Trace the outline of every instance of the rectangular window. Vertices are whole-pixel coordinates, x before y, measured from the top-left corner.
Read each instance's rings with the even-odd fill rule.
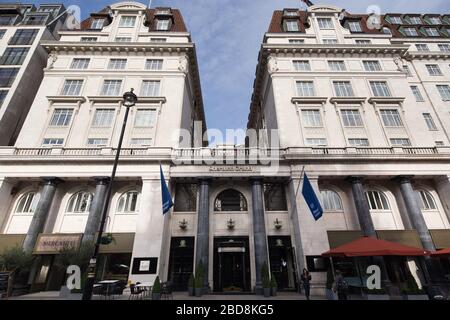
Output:
[[[359,110],[351,109],[343,109],[345,110],[341,110],[341,114],[344,127],[362,127],[364,126]]]
[[[433,37],[439,37],[440,35],[439,31],[435,28],[425,28],[425,31],[428,36]]]
[[[117,42],[131,42],[132,38],[130,37],[125,37],[119,36],[121,37],[116,37],[115,40]]]
[[[387,97],[391,96],[391,94],[386,81],[371,81],[370,84],[371,89],[374,96],[379,97]]]
[[[103,28],[104,23],[104,19],[93,19],[91,23],[91,29],[98,30]]]
[[[323,39],[323,44],[336,44],[338,43],[337,39],[333,38],[329,39]]]
[[[19,68],[0,68],[0,87],[11,87],[16,77],[19,70]]]
[[[417,102],[423,102],[424,100],[424,99],[418,87],[419,86],[412,86],[410,87],[415,98]]]
[[[296,11],[288,10],[284,10],[283,15],[285,16],[294,17],[298,16],[298,12]]]
[[[350,82],[348,81],[333,81],[333,84],[335,92],[337,97],[349,97],[354,96],[354,93]]]
[[[326,146],[327,144],[327,142],[325,138],[306,138],[306,145],[309,146]]]
[[[442,73],[438,65],[434,64],[427,64],[426,67],[430,76],[441,76],[442,74]]]
[[[109,139],[107,138],[88,138],[87,144],[90,146],[106,146],[108,143]]]
[[[135,127],[139,127],[148,128],[154,127],[156,118],[156,110],[154,109],[138,109],[136,113],[134,125]]]
[[[414,17],[409,17],[409,24],[418,25],[422,24],[421,18],[417,16],[412,16]]]
[[[142,83],[141,91],[141,95],[144,96],[159,96],[160,94],[160,84],[161,84],[159,80],[144,80]]]
[[[303,110],[301,111],[302,115],[302,121],[304,126],[307,127],[323,127],[322,122],[321,115],[319,110]]]
[[[8,44],[11,45],[31,45],[36,37],[39,30],[37,29],[18,29],[10,40]]]
[[[18,16],[19,15],[0,15],[0,25],[6,26],[7,25],[13,25],[15,22]]]
[[[412,77],[412,75],[411,71],[407,65],[404,65],[403,67],[404,73],[405,73],[407,77]]]
[[[373,60],[366,60],[368,61],[363,61],[363,63],[365,71],[382,71],[381,65],[379,61]]]
[[[108,69],[115,70],[122,70],[126,68],[127,60],[128,59],[110,59],[108,66]]]
[[[363,45],[367,45],[372,43],[371,40],[361,39],[356,39],[355,42],[357,44]]]
[[[1,40],[4,36],[6,32],[6,30],[2,29],[0,29],[0,38]]]
[[[351,32],[362,32],[362,30],[361,25],[359,21],[352,21],[348,22],[348,25]]]
[[[309,61],[305,60],[296,60],[292,62],[296,71],[311,71],[311,69]]]
[[[390,20],[392,24],[403,24],[401,17],[395,16],[394,17],[390,17]]]
[[[407,138],[391,138],[390,141],[391,145],[394,146],[411,146],[411,143],[409,139]]]
[[[63,95],[76,96],[80,95],[82,86],[83,84],[83,80],[66,80],[63,87],[62,94]]]
[[[150,138],[132,138],[130,141],[130,145],[135,146],[151,146],[152,144],[152,139]]]
[[[430,24],[437,25],[441,24],[441,21],[439,17],[429,17],[428,20]]]
[[[23,25],[44,25],[47,21],[49,17],[48,15],[27,15],[22,22]]]
[[[27,54],[29,50],[29,48],[25,48],[16,47],[12,48],[7,48],[0,59],[0,65],[21,65],[25,59]]]
[[[369,146],[369,142],[367,138],[350,138],[348,139],[349,145],[357,147],[360,146],[364,147]]]
[[[122,16],[119,25],[119,27],[134,27],[135,25],[136,20],[136,16]]]
[[[112,96],[119,96],[121,92],[120,89],[121,91],[122,80],[105,80],[101,91],[101,95]]]
[[[163,43],[167,42],[167,39],[165,38],[150,38],[150,42],[157,43]]]
[[[450,44],[438,44],[438,47],[441,52],[450,52]]]
[[[8,93],[8,90],[0,90],[0,107],[1,107],[4,101],[5,100]]]
[[[97,37],[81,37],[81,40],[79,41],[84,42],[97,42]]]
[[[287,20],[285,23],[285,31],[290,32],[298,32],[299,30],[299,28],[297,20]]]
[[[73,109],[55,109],[52,116],[50,123],[50,126],[54,126],[59,127],[67,126],[70,124],[72,117],[73,113]]]
[[[146,60],[145,69],[148,70],[162,70],[163,62],[163,60],[161,59],[148,59]]]
[[[297,94],[302,97],[313,96],[315,96],[314,83],[311,81],[297,81],[296,84],[297,90]]]
[[[437,88],[440,94],[443,101],[450,101],[450,89],[449,85],[436,85]]]
[[[423,113],[423,116],[429,130],[432,131],[436,131],[437,129],[437,128],[432,117],[430,113]]]
[[[386,109],[384,110],[380,110],[380,114],[383,122],[386,127],[402,127],[403,125],[399,112],[395,109]]]
[[[62,138],[44,138],[42,144],[44,146],[62,146],[64,142],[64,139]]]
[[[304,40],[302,39],[289,39],[289,43],[292,44],[303,44],[304,42]]]
[[[417,51],[423,52],[427,52],[430,51],[428,46],[427,44],[423,44],[422,43],[414,45],[416,46]]]
[[[443,146],[445,145],[443,141],[435,141],[435,145],[438,147]]]
[[[161,31],[165,31],[169,30],[170,20],[168,19],[159,19],[161,20],[157,20],[156,30]]]
[[[346,67],[344,61],[328,61],[328,63],[330,70],[335,71],[345,71],[346,69]]]
[[[403,31],[406,36],[410,36],[413,37],[418,36],[418,33],[416,29],[411,27],[405,27],[407,28],[403,28]]]
[[[112,126],[113,121],[115,113],[115,109],[96,109],[92,123],[92,127],[103,128],[107,128]]]
[[[333,29],[333,23],[331,18],[317,18],[317,21],[320,29]]]
[[[89,65],[90,61],[90,59],[88,58],[74,58],[71,65],[71,69],[87,69]]]

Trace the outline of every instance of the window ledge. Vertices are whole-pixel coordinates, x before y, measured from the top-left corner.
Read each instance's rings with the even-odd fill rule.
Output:
[[[403,103],[405,99],[404,97],[372,97],[367,101],[370,103],[391,103],[396,104]]]
[[[89,96],[87,97],[90,102],[119,102],[123,101],[123,97],[121,96]],[[143,103],[141,102],[148,103],[164,103],[166,102],[166,98],[161,96],[151,97],[142,97],[138,96],[138,100],[137,103]]]
[[[326,103],[327,99],[327,97],[315,97],[311,96],[309,97],[293,97],[291,101],[293,102],[291,103]]]
[[[331,103],[362,103],[366,101],[366,97],[331,97],[330,100]]]
[[[47,96],[47,99],[51,102],[83,102],[83,104],[86,100],[85,97],[81,96],[66,96],[63,95],[59,96]]]

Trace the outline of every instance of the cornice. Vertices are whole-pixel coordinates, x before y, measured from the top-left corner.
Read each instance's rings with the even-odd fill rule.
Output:
[[[314,103],[321,104],[326,102],[327,101],[327,97],[294,97],[291,99],[292,103]]]
[[[383,54],[402,55],[406,53],[410,46],[408,45],[364,45],[364,46],[353,44],[336,44],[332,46],[325,44],[262,44],[262,52],[266,54],[290,53],[297,54],[295,53],[334,54]]]

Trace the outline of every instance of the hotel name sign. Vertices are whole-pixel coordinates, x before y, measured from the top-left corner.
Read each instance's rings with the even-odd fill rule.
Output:
[[[40,234],[36,243],[35,249],[34,250],[34,254],[58,254],[61,250],[66,249],[78,248],[80,245],[82,234]]]
[[[226,173],[227,172],[254,172],[254,167],[250,166],[211,166],[210,168],[209,166],[209,171],[212,172]]]

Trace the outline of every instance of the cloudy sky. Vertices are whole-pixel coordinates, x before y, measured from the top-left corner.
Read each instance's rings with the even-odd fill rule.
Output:
[[[208,128],[216,128],[220,130],[239,128],[245,128],[247,120],[258,53],[264,33],[267,29],[271,18],[272,12],[277,9],[303,7],[300,0],[152,0],[152,6],[169,6],[181,9],[186,24],[197,47],[205,109]],[[411,13],[450,13],[450,0],[429,0],[425,1],[413,0],[333,0],[323,1],[311,0],[315,4],[331,4],[341,7],[352,13],[365,13],[368,7],[377,4],[380,8],[382,13],[388,12]],[[117,2],[113,0],[82,0],[80,1],[63,1],[66,6],[76,4],[81,6],[82,19],[109,4]],[[58,0],[33,1],[37,4],[41,3],[58,2]],[[148,5],[148,1],[139,1]]]

